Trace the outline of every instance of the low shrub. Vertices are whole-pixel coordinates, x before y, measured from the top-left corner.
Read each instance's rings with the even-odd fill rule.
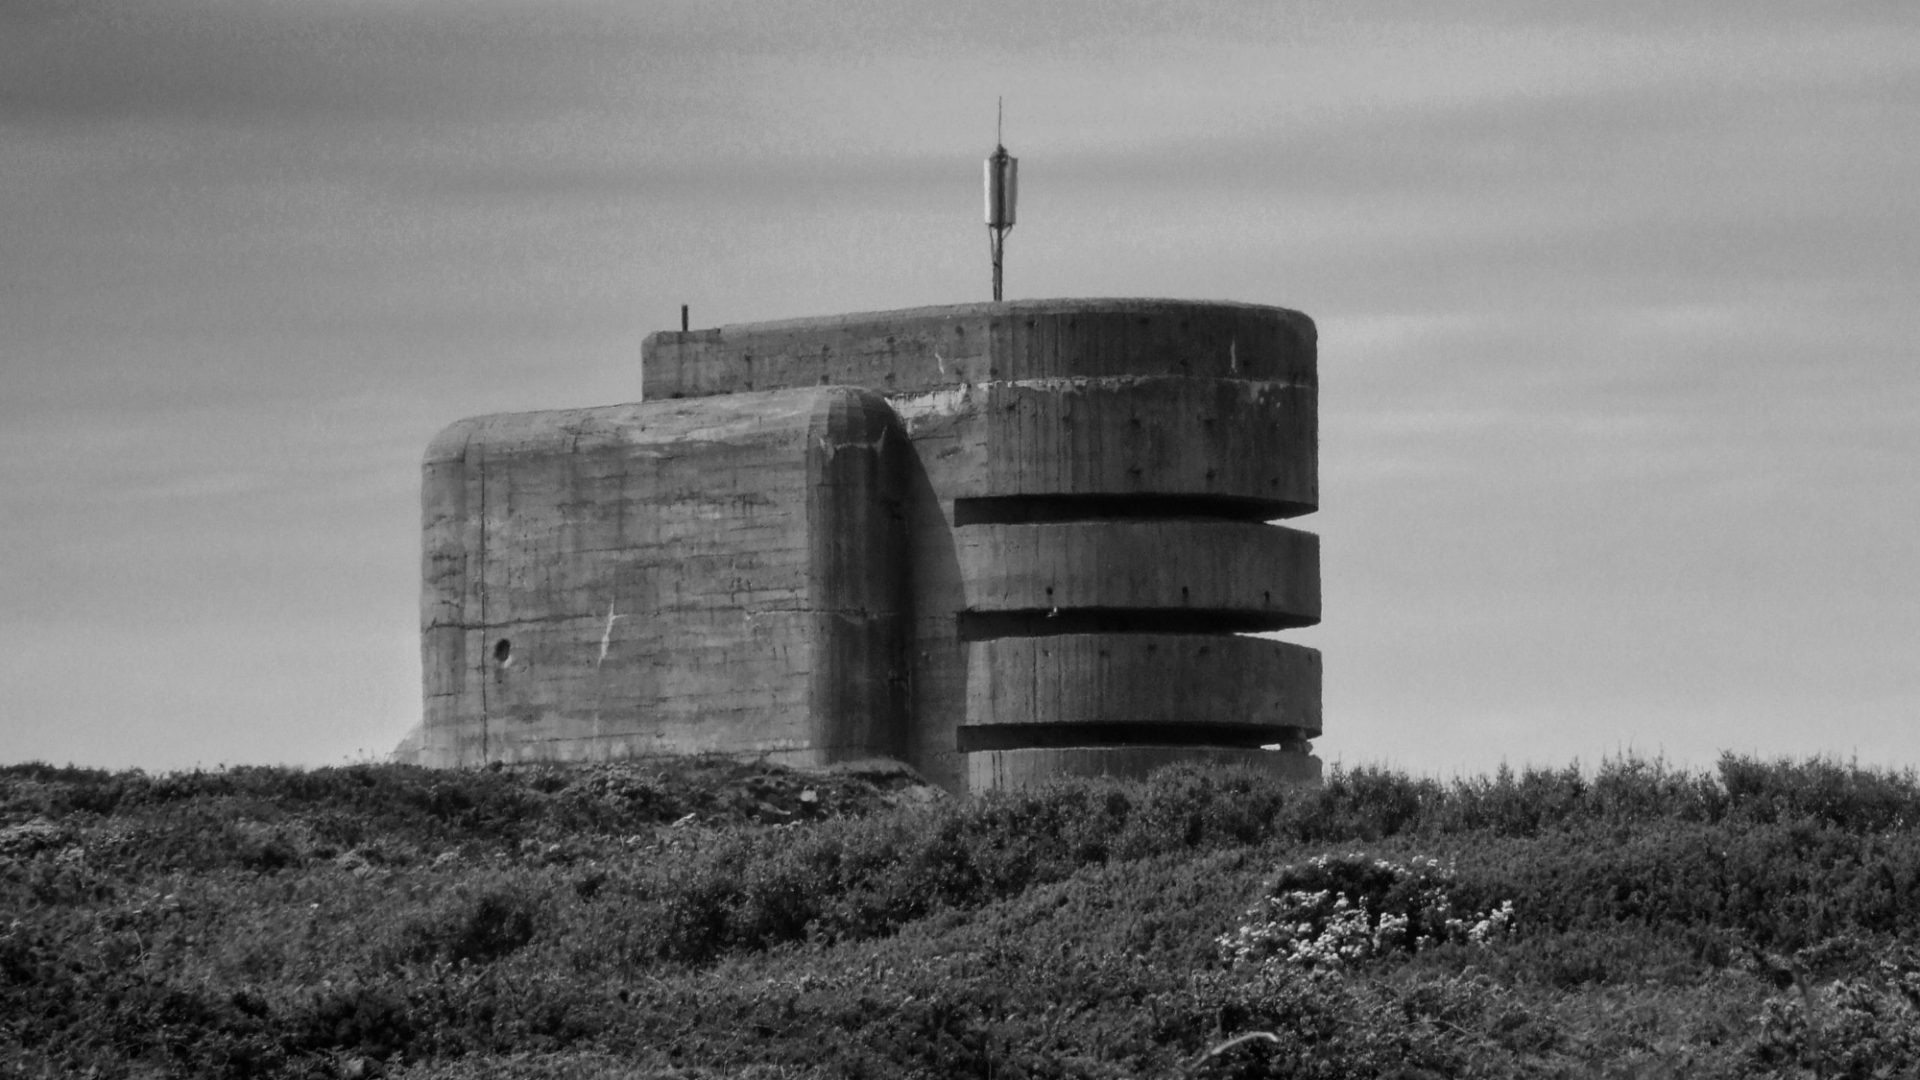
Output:
[[[1535,1075],[1899,1075],[1913,1053],[1920,921],[1920,792],[1910,778],[1824,762],[1771,764],[1730,757],[1708,775],[1633,760],[1443,783],[1375,769],[1332,770],[1321,788],[1293,788],[1253,773],[1173,767],[1138,783],[1091,779],[964,801],[906,795],[906,775],[817,775],[714,760],[434,771],[372,765],[326,770],[231,769],[158,776],[32,766],[0,767],[0,1074],[211,1077],[664,1075],[1065,1077]]]
[[[496,961],[527,945],[535,935],[539,920],[539,902],[522,889],[485,887],[470,894],[458,894],[424,914],[408,919],[399,932],[398,958],[414,962],[439,962],[451,964],[475,964]]]
[[[1768,998],[1759,1019],[1758,1031],[1752,1054],[1756,1063],[1774,1069],[1804,1069],[1819,1077],[1889,1076],[1888,1063],[1920,1063],[1920,949],[1905,945],[1858,975],[1811,986],[1799,981],[1792,991]]]
[[[1216,939],[1223,959],[1231,965],[1289,965],[1310,969],[1336,969],[1384,954],[1415,951],[1451,942],[1481,946],[1509,932],[1515,912],[1511,899],[1483,912],[1454,906],[1452,871],[1433,859],[1416,857],[1403,864],[1357,852],[1343,855],[1323,855],[1282,868],[1238,927]]]

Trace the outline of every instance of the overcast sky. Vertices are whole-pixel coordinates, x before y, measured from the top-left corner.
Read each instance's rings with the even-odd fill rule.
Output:
[[[690,305],[695,326],[984,299],[990,283],[978,185],[1000,94],[1022,182],[1020,223],[1008,240],[1009,297],[1162,296],[1273,303],[1306,311],[1320,325],[1322,511],[1294,522],[1323,535],[1325,623],[1290,635],[1326,655],[1324,759],[1445,775],[1636,754],[1707,766],[1721,750],[1920,764],[1920,10],[1901,0],[1820,3],[996,2],[782,4],[693,0],[0,0],[0,758],[165,769],[224,763],[330,764],[384,754],[418,719],[418,458],[437,429],[468,414],[630,402],[640,394],[639,341]]]

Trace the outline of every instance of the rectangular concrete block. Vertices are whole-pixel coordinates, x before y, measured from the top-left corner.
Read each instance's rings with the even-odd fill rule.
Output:
[[[434,441],[424,466],[423,660],[427,671],[426,715],[415,755],[432,765],[700,752],[761,753],[798,764],[902,754],[907,603],[902,500],[904,436],[881,398],[841,388],[792,390],[559,412],[484,417],[455,424]]]

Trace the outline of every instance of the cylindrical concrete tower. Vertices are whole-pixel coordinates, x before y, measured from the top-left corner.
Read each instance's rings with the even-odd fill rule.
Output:
[[[1235,761],[1306,779],[1319,775],[1306,741],[1320,733],[1320,657],[1314,649],[1251,634],[1315,624],[1320,614],[1317,537],[1270,522],[1310,512],[1317,506],[1316,331],[1307,316],[1273,306],[1154,300],[1062,300],[921,309],[655,335],[647,342],[647,396],[705,395],[782,386],[845,384],[881,391],[900,417],[914,452],[906,508],[913,630],[906,647],[913,686],[906,744],[911,762],[948,786],[975,790],[1021,784],[1059,774],[1134,774],[1173,760]]]

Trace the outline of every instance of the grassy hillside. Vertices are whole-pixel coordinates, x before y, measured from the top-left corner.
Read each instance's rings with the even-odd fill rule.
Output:
[[[1376,770],[1336,771],[1321,789],[1290,790],[1249,775],[1172,769],[1143,784],[1087,781],[1000,799],[945,800],[901,775],[806,775],[717,761],[440,772],[376,765],[306,771],[250,768],[154,776],[29,765],[0,768],[0,1068],[20,1075],[412,1077],[1032,1077],[1903,1076],[1920,1063],[1920,783],[1828,762],[1763,763],[1728,756],[1710,776],[1634,761],[1444,784]]]

